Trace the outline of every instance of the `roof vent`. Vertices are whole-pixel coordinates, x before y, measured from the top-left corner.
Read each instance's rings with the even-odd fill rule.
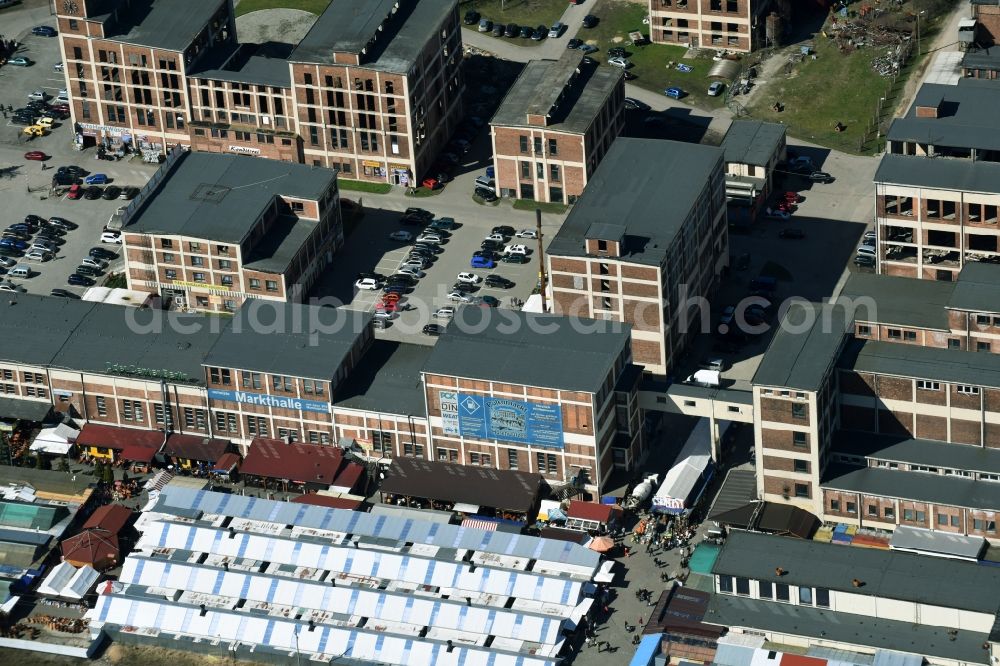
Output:
[[[852,581],[852,585],[857,588],[864,587],[865,583],[859,579],[855,578]]]
[[[775,571],[775,575],[779,577],[783,576],[786,573],[784,569],[780,567],[776,567]]]
[[[191,343],[186,341],[182,341],[177,343],[177,348],[182,350],[187,349],[191,347]]]

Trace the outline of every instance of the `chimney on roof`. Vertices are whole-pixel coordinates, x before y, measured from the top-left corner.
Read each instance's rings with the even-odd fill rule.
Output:
[[[938,97],[930,103],[926,103],[916,106],[915,111],[915,116],[918,118],[938,118],[943,102],[943,97]]]
[[[864,582],[859,579],[855,578],[852,581],[852,585],[857,588],[863,587],[864,586]]]
[[[780,567],[776,567],[775,571],[775,575],[779,577],[783,576],[786,573],[784,569]]]

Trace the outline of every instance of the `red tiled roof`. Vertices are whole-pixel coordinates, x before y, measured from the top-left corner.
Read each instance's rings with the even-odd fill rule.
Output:
[[[171,434],[168,438],[163,453],[172,457],[205,462],[214,464],[226,451],[229,444],[228,440],[206,438],[198,435],[180,434]]]
[[[340,488],[349,493],[357,489],[359,482],[367,473],[366,469],[362,465],[348,461],[347,462],[335,479],[331,485]]]
[[[90,517],[83,526],[84,530],[94,528],[101,529],[111,534],[116,535],[121,531],[131,518],[133,513],[131,509],[121,504],[110,504],[99,507]]]
[[[616,506],[578,500],[571,500],[567,515],[570,518],[595,521],[602,523],[606,523],[613,520],[615,513],[621,510]]]
[[[795,654],[783,653],[780,663],[781,666],[826,666],[828,660],[824,659]]]
[[[111,561],[118,562],[120,551],[117,536],[100,529],[91,529],[64,540],[61,544],[63,558],[73,564],[88,564],[97,568],[102,568]]]
[[[214,464],[214,470],[219,471],[224,471],[228,472],[239,465],[240,461],[240,458],[238,454],[232,452],[228,452],[219,457]]]
[[[163,433],[159,431],[144,430],[95,424],[86,424],[77,438],[77,446],[96,446],[112,448],[119,451],[129,446],[136,446],[157,449],[163,442]]]
[[[313,483],[327,486],[333,484],[346,464],[352,464],[344,460],[342,450],[337,447],[315,444],[292,443],[288,444],[281,440],[260,438],[254,438],[240,470],[241,475],[256,476],[305,483]]]
[[[297,503],[309,504],[329,508],[355,510],[361,505],[362,501],[343,497],[336,497],[314,493],[307,493],[294,498],[290,501]]]
[[[157,449],[138,445],[130,445],[122,449],[120,455],[122,459],[135,462],[142,462],[147,463],[151,462],[156,453]]]

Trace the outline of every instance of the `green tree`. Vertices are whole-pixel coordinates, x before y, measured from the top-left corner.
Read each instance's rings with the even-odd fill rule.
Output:
[[[70,465],[67,456],[61,456],[59,462],[59,470],[65,472],[70,473]]]
[[[109,485],[113,485],[115,477],[113,467],[109,464],[105,464],[102,473],[102,479],[105,483]]]

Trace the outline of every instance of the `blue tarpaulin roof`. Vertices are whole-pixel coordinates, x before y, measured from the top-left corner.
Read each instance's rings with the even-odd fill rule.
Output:
[[[662,634],[650,634],[643,637],[631,661],[629,666],[650,666],[655,656],[659,653]]]

